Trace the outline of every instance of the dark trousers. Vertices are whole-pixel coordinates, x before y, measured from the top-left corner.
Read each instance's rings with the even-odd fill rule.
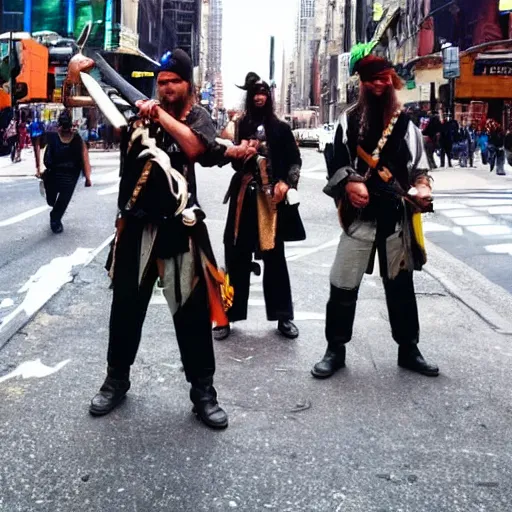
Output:
[[[383,279],[389,318],[393,339],[400,345],[418,344],[419,339],[419,324],[417,304],[415,295],[412,272],[402,271],[394,280]],[[351,339],[358,295],[358,289],[349,290],[335,287],[331,284],[331,291],[326,310],[326,323],[325,334],[329,347],[335,350],[339,345],[348,343]]]
[[[127,369],[134,363],[140,342],[143,325],[155,282],[158,276],[156,261],[152,260],[140,285],[138,283],[141,239],[143,224],[135,222],[127,222],[116,246],[113,286],[113,297],[110,320],[110,331],[108,353],[108,366],[118,369]],[[215,362],[206,284],[201,276],[190,297],[177,311],[173,316],[176,336],[187,381],[192,383],[213,377],[215,370]]]
[[[435,149],[435,144],[430,137],[424,137],[424,145],[430,169],[436,169],[437,167],[434,157]]]
[[[47,204],[53,208],[50,214],[50,219],[52,223],[59,223],[61,220],[71,200],[79,177],[69,176],[61,176],[53,174],[50,172],[44,180]]]
[[[452,153],[452,145],[441,145],[441,155],[440,153],[441,165],[439,166],[444,167],[445,165],[445,158],[447,158],[449,167],[452,167],[452,161],[451,163]]]
[[[495,146],[489,143],[488,150],[489,156],[490,172],[492,172],[496,166],[496,171],[498,175],[505,175],[504,167],[505,161],[505,153],[504,149]]]
[[[275,249],[262,252],[261,256],[264,264],[263,277],[263,287],[265,300],[267,319],[271,321],[293,319],[293,308],[290,282],[283,241],[276,241]],[[230,279],[235,291],[233,304],[228,313],[228,319],[232,322],[246,319],[247,315],[250,283],[250,279],[252,256],[252,250],[244,247],[232,246],[225,246],[225,252],[226,264]]]

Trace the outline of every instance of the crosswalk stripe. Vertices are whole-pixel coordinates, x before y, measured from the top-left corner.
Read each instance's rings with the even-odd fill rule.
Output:
[[[489,252],[499,254],[508,254],[512,255],[512,244],[510,243],[507,243],[503,244],[498,244],[485,246],[485,249]]]

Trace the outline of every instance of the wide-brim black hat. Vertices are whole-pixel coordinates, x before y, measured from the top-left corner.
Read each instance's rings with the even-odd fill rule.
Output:
[[[237,87],[245,91],[247,91],[259,81],[260,81],[260,77],[257,73],[253,72],[249,72],[246,76],[244,85],[240,86],[241,85],[237,85]]]

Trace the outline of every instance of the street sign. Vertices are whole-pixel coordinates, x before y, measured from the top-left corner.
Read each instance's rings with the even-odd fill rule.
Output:
[[[448,79],[454,79],[460,77],[460,65],[459,48],[454,46],[448,46],[442,50],[443,60],[443,78]]]

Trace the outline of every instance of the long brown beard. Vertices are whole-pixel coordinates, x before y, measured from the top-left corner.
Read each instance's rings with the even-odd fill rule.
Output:
[[[186,112],[188,109],[191,99],[190,97],[185,97],[181,98],[175,102],[171,103],[167,101],[165,97],[160,98],[161,107],[175,118],[179,120]]]
[[[384,128],[389,124],[393,116],[400,105],[397,98],[395,88],[390,85],[381,96],[375,96],[365,87],[361,85],[358,104],[361,112],[361,134],[363,135],[367,133],[370,126],[376,126]]]

